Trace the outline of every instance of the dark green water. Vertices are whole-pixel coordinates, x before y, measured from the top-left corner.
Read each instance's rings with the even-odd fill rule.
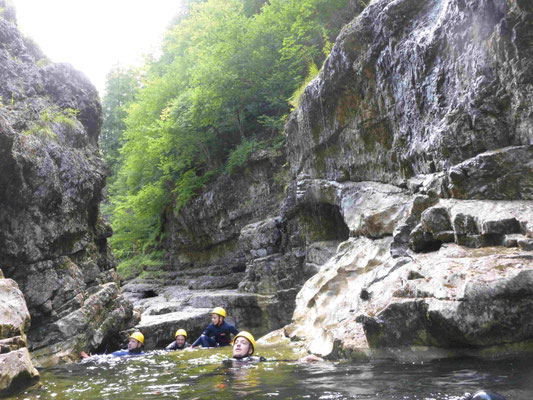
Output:
[[[120,358],[106,356],[88,362],[49,369],[41,371],[41,387],[21,394],[16,399],[232,399],[334,399],[459,400],[467,393],[471,393],[479,389],[490,389],[505,395],[508,400],[533,400],[533,361],[520,359],[492,362],[468,359],[436,361],[422,364],[405,364],[386,361],[365,363],[323,362],[309,365],[296,362],[272,361],[249,365],[226,366],[221,362],[230,356],[231,349],[200,349],[186,352],[153,352],[145,356]],[[270,359],[297,359],[289,347],[260,348],[260,353]]]

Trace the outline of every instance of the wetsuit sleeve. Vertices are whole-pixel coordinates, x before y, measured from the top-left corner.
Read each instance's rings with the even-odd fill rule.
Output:
[[[166,346],[165,350],[175,350],[176,348],[176,342],[174,341],[171,343],[167,346]]]
[[[204,331],[202,334],[203,335],[210,337],[215,335],[215,327],[212,322]]]
[[[190,346],[192,347],[196,347],[200,345],[201,343],[201,336],[208,336],[206,337],[214,336],[214,327],[213,323],[212,323],[208,325],[208,326],[204,331],[199,338],[197,338],[195,342]]]

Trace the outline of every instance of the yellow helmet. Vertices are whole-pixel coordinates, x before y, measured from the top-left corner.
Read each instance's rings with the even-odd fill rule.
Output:
[[[226,316],[226,312],[223,308],[219,307],[215,307],[211,312],[211,314],[216,314],[221,316],[225,318]]]
[[[175,334],[175,338],[180,335],[185,336],[183,337],[187,338],[187,332],[183,329],[178,329]]]
[[[144,344],[144,335],[140,332],[137,331],[137,332],[132,333],[130,336],[130,338],[133,338],[137,340],[141,343]]]
[[[239,337],[243,337],[245,338],[251,343],[252,347],[252,355],[255,349],[255,341],[253,335],[246,331],[241,331],[234,337],[233,341],[233,345],[235,344],[235,340]]]

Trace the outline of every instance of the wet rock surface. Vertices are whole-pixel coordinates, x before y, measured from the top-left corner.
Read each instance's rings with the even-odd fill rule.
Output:
[[[289,157],[293,174],[304,174],[331,180],[366,180],[399,183],[413,175],[442,171],[484,152],[507,147],[533,144],[533,124],[531,120],[531,60],[530,31],[531,9],[527,2],[441,0],[437,1],[379,0],[371,3],[363,13],[344,28],[318,77],[306,89],[298,108],[292,113],[286,128]]]
[[[533,123],[530,100],[533,95],[533,52],[531,47],[533,8],[528,2],[438,0],[434,1],[374,1],[343,30],[318,77],[307,88],[286,126],[289,163],[292,181],[284,204],[289,210],[309,198],[316,203],[335,204],[350,233],[350,239],[340,244],[335,255],[307,281],[298,295],[293,320],[283,331],[293,340],[301,340],[311,352],[334,357],[360,357],[431,358],[461,355],[494,356],[531,349],[532,331],[524,316],[532,312],[530,277],[533,265],[531,249]],[[355,192],[345,189],[359,185]],[[362,190],[363,183],[372,190]]]
[[[26,298],[27,306],[32,318],[32,325],[28,332],[28,346],[39,364],[48,365],[77,358],[80,349],[92,350],[102,345],[117,332],[127,326],[132,316],[132,306],[119,296],[113,258],[106,243],[112,231],[100,215],[99,206],[103,198],[106,176],[106,167],[98,148],[98,138],[102,121],[102,114],[98,93],[85,76],[68,65],[51,63],[31,40],[22,37],[18,30],[13,9],[5,1],[0,1],[0,6],[4,11],[0,18],[0,152],[0,258],[5,276],[15,280]]]
[[[410,253],[408,257],[394,259],[390,255],[390,238],[375,240],[362,238],[349,240],[342,245],[336,259],[331,259],[320,272],[307,282],[298,295],[294,321],[285,330],[290,337],[304,341],[312,352],[324,355],[353,357],[394,356],[402,357],[400,349],[406,350],[404,356],[418,347],[419,357],[475,355],[480,356],[500,355],[530,349],[529,343],[533,332],[527,316],[533,308],[532,284],[533,268],[533,254],[516,248],[487,247],[480,249],[471,249],[453,244],[445,244],[439,251],[428,253]]]
[[[163,348],[173,340],[176,330],[182,328],[186,330],[191,343],[204,331],[211,321],[210,312],[213,308],[223,306],[227,313],[226,321],[241,330],[248,330],[259,336],[268,332],[268,327],[275,324],[279,325],[280,321],[268,320],[276,317],[272,311],[276,306],[277,297],[270,295],[260,295],[253,293],[243,293],[236,290],[192,290],[185,286],[177,286],[154,283],[138,283],[131,281],[123,286],[123,295],[132,302],[141,315],[141,319],[135,328],[141,331],[145,337],[145,345],[147,349]]]

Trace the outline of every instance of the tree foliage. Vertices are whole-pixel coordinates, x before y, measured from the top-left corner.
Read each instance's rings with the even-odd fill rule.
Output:
[[[289,102],[311,71],[316,72],[316,66],[321,65],[339,29],[337,15],[347,4],[346,0],[189,0],[186,11],[176,17],[164,40],[161,56],[156,60],[148,60],[142,74],[134,70],[115,70],[110,73],[104,104],[105,121],[103,130],[102,147],[115,175],[110,190],[112,221],[115,233],[112,240],[117,256],[123,259],[146,253],[150,246],[156,247],[161,215],[165,209],[173,209],[176,213],[217,173],[230,173],[244,162],[258,143],[279,142],[284,119],[292,107]]]

